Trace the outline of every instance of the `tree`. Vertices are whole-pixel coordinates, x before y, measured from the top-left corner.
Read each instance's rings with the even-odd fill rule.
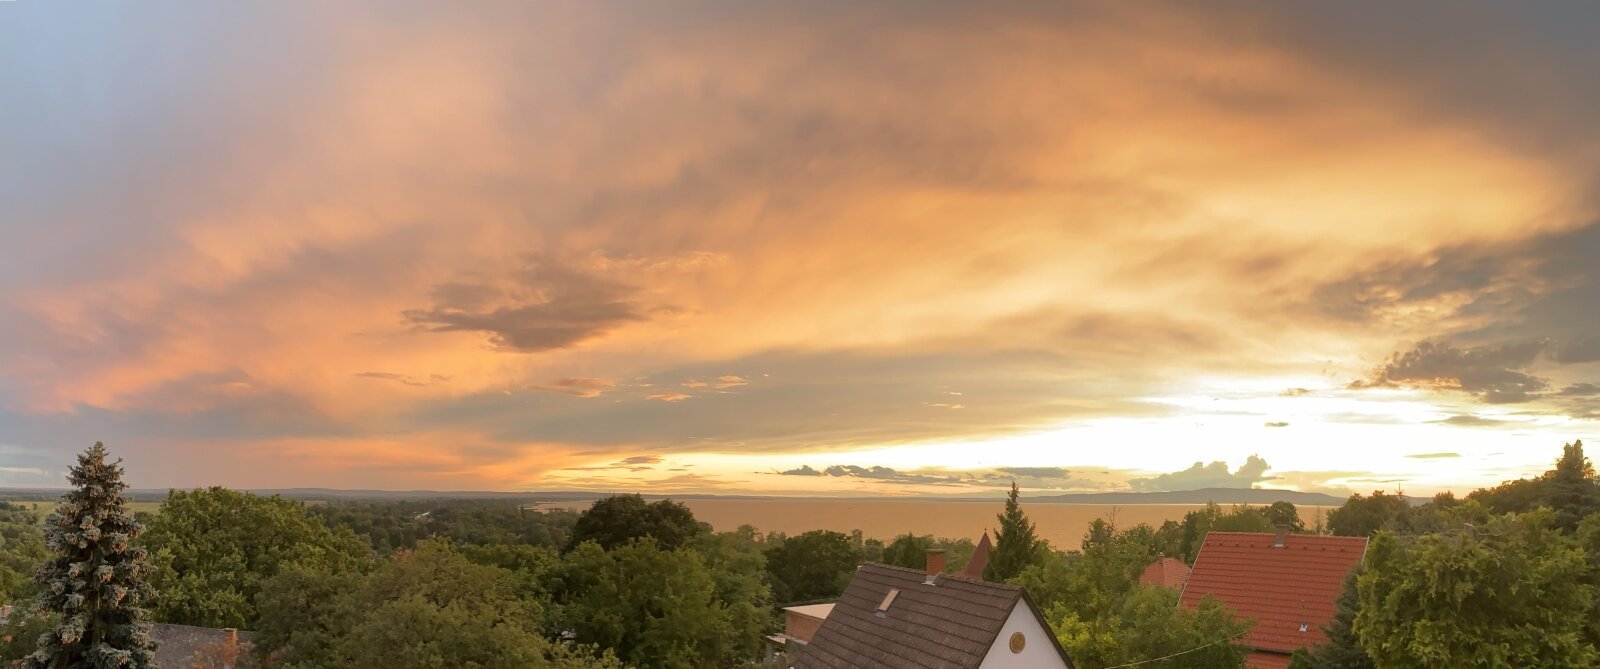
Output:
[[[414,550],[399,551],[367,575],[323,565],[288,564],[264,584],[260,600],[262,627],[255,641],[265,666],[283,669],[320,669],[326,667],[350,667],[356,669],[433,669],[459,667],[483,669],[618,668],[616,660],[551,643],[541,635],[545,615],[539,603],[520,598],[517,578],[505,569],[472,563],[444,541],[421,541]]]
[[[1274,527],[1281,526],[1287,526],[1292,532],[1299,533],[1304,532],[1305,524],[1299,516],[1296,506],[1292,503],[1285,501],[1277,501],[1266,508],[1264,514],[1267,519]]]
[[[1589,635],[1588,623],[1594,612],[1594,588],[1585,581],[1589,571],[1586,555],[1574,539],[1555,530],[1555,513],[1544,509],[1520,516],[1499,516],[1486,525],[1453,535],[1427,534],[1408,547],[1392,532],[1379,532],[1369,546],[1366,569],[1357,582],[1359,609],[1353,624],[1361,643],[1377,668],[1538,667],[1550,669],[1592,667],[1600,662],[1600,654]]]
[[[1382,529],[1397,530],[1409,511],[1409,501],[1402,495],[1388,495],[1381,491],[1374,491],[1370,497],[1364,497],[1358,493],[1354,494],[1339,508],[1329,513],[1328,520],[1329,529],[1335,536],[1368,536]]]
[[[1600,511],[1600,482],[1590,461],[1585,457],[1581,440],[1564,446],[1563,453],[1553,468],[1537,478],[1507,482],[1495,488],[1475,491],[1468,498],[1478,501],[1495,513],[1524,513],[1540,507],[1551,508],[1556,514],[1556,526],[1567,532],[1574,531],[1583,518]]]
[[[154,666],[154,647],[142,607],[155,593],[145,580],[152,570],[146,562],[147,550],[132,544],[144,530],[128,511],[120,460],[108,463],[106,448],[99,442],[78,457],[67,478],[75,489],[66,495],[46,522],[46,544],[52,556],[37,571],[40,588],[36,606],[37,614],[59,616],[56,628],[38,638],[38,647],[24,664],[33,669],[143,669]]]
[[[719,582],[699,552],[687,547],[666,551],[647,536],[607,551],[591,540],[569,551],[564,562],[565,579],[562,596],[564,628],[571,631],[578,642],[612,649],[625,664],[640,669],[694,669],[702,667],[734,666],[755,659],[756,648],[741,637],[750,633],[736,618],[751,615],[750,607],[734,606],[718,597]]]
[[[1341,593],[1336,600],[1336,612],[1330,623],[1322,628],[1329,640],[1312,650],[1298,649],[1291,662],[1290,669],[1375,669],[1375,665],[1362,646],[1353,626],[1359,607],[1357,584],[1361,570],[1359,566],[1346,577]]]
[[[1194,609],[1178,607],[1179,593],[1164,588],[1138,587],[1116,607],[1097,617],[1085,619],[1058,607],[1048,615],[1057,638],[1079,669],[1096,669],[1137,663],[1143,669],[1240,669],[1249,650],[1239,640],[1253,623],[1236,619],[1231,609],[1208,596]]]
[[[37,511],[14,503],[0,502],[0,602],[17,602],[32,599],[36,593],[34,569],[48,557]]]
[[[833,531],[814,530],[784,540],[766,551],[768,572],[775,600],[782,605],[837,597],[844,590],[860,561],[857,548],[846,535]]]
[[[921,536],[906,534],[898,537],[885,547],[881,561],[886,564],[912,569],[922,569],[926,566],[927,552],[934,547],[934,540],[932,536]]]
[[[333,531],[308,513],[301,503],[278,496],[260,496],[219,487],[208,489],[170,492],[159,514],[141,543],[150,550],[158,570],[153,582],[161,593],[153,608],[157,619],[166,622],[212,627],[254,628],[257,621],[254,600],[262,584],[288,562],[315,563],[352,567],[370,561],[370,552],[350,530]]]
[[[995,545],[983,574],[985,580],[1001,582],[1016,578],[1028,566],[1040,560],[1042,543],[1036,536],[1034,526],[1020,508],[1018,487],[1013,483],[1006,500],[1004,512],[998,515],[999,524]]]
[[[645,502],[639,494],[613,496],[598,500],[576,522],[567,547],[568,551],[585,541],[593,541],[608,550],[622,545],[636,538],[649,537],[664,549],[675,549],[705,530],[696,522],[691,511],[683,504],[666,500],[650,503]]]

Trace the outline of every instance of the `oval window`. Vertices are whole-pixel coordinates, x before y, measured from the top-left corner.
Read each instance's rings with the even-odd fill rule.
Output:
[[[1023,634],[1019,632],[1012,634],[1009,640],[1009,647],[1012,653],[1021,653],[1025,647],[1025,639]]]

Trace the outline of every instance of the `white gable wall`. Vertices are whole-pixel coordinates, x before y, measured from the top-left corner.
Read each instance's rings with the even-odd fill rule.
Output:
[[[980,665],[980,669],[1066,669],[1068,665],[1061,659],[1046,627],[1025,602],[1019,599],[1010,613],[995,641]],[[1024,634],[1025,646],[1021,653],[1011,653],[1009,642],[1012,635],[1018,632]]]

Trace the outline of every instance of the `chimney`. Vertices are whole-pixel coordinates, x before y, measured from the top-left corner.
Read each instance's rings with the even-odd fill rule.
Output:
[[[926,574],[931,577],[944,573],[946,566],[946,552],[942,549],[929,549],[926,554]]]
[[[1290,525],[1283,523],[1275,524],[1275,538],[1273,548],[1284,548],[1286,545],[1286,540],[1290,530]]]

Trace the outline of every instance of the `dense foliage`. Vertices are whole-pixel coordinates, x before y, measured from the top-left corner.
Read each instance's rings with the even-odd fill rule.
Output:
[[[0,502],[0,603],[20,602],[32,599],[36,591],[34,572],[37,565],[46,559],[47,554],[38,513],[33,506],[16,503]]]
[[[548,640],[543,633],[544,610],[536,600],[525,599],[512,571],[473,563],[443,541],[423,541],[414,550],[400,551],[366,574],[329,564],[290,564],[263,585],[260,601],[263,622],[256,643],[264,666],[291,669],[346,667],[358,669],[434,669],[443,667],[596,669],[621,667],[614,659]]]
[[[64,496],[45,524],[45,534],[49,557],[38,569],[39,591],[35,613],[55,618],[55,628],[37,637],[38,649],[24,660],[26,667],[41,669],[145,669],[154,666],[154,648],[142,606],[154,595],[146,580],[150,572],[145,549],[133,545],[144,529],[128,512],[120,461],[107,463],[105,446],[98,442],[79,457],[67,476],[73,490]]]
[[[936,538],[931,535],[915,535],[910,533],[897,537],[884,547],[880,561],[885,564],[914,569],[923,569],[926,565],[928,550],[940,550],[945,552],[947,572],[958,572],[965,568],[976,550],[976,544],[969,538],[952,539],[948,538]]]
[[[790,537],[778,538],[766,552],[768,571],[774,596],[777,602],[784,605],[835,598],[842,592],[862,560],[858,546],[846,535],[837,532],[817,530]]]
[[[617,548],[640,538],[650,538],[663,549],[673,550],[704,531],[688,508],[680,503],[668,500],[646,503],[640,495],[618,495],[599,500],[578,519],[572,530],[568,545],[569,549],[585,542],[594,542],[604,549]]]
[[[257,621],[254,601],[262,582],[276,574],[281,565],[291,562],[348,567],[370,559],[370,551],[347,529],[333,530],[308,514],[302,503],[277,496],[266,497],[217,487],[201,490],[171,492],[143,540],[158,570],[152,582],[160,593],[153,610],[161,621],[209,627],[253,628]]]
[[[340,500],[334,499],[307,509],[332,528],[348,528],[368,543],[375,553],[386,554],[397,549],[413,547],[418,541],[429,538],[443,538],[462,545],[524,545],[560,548],[566,546],[578,514],[564,510],[541,512],[520,500],[476,499]]]

